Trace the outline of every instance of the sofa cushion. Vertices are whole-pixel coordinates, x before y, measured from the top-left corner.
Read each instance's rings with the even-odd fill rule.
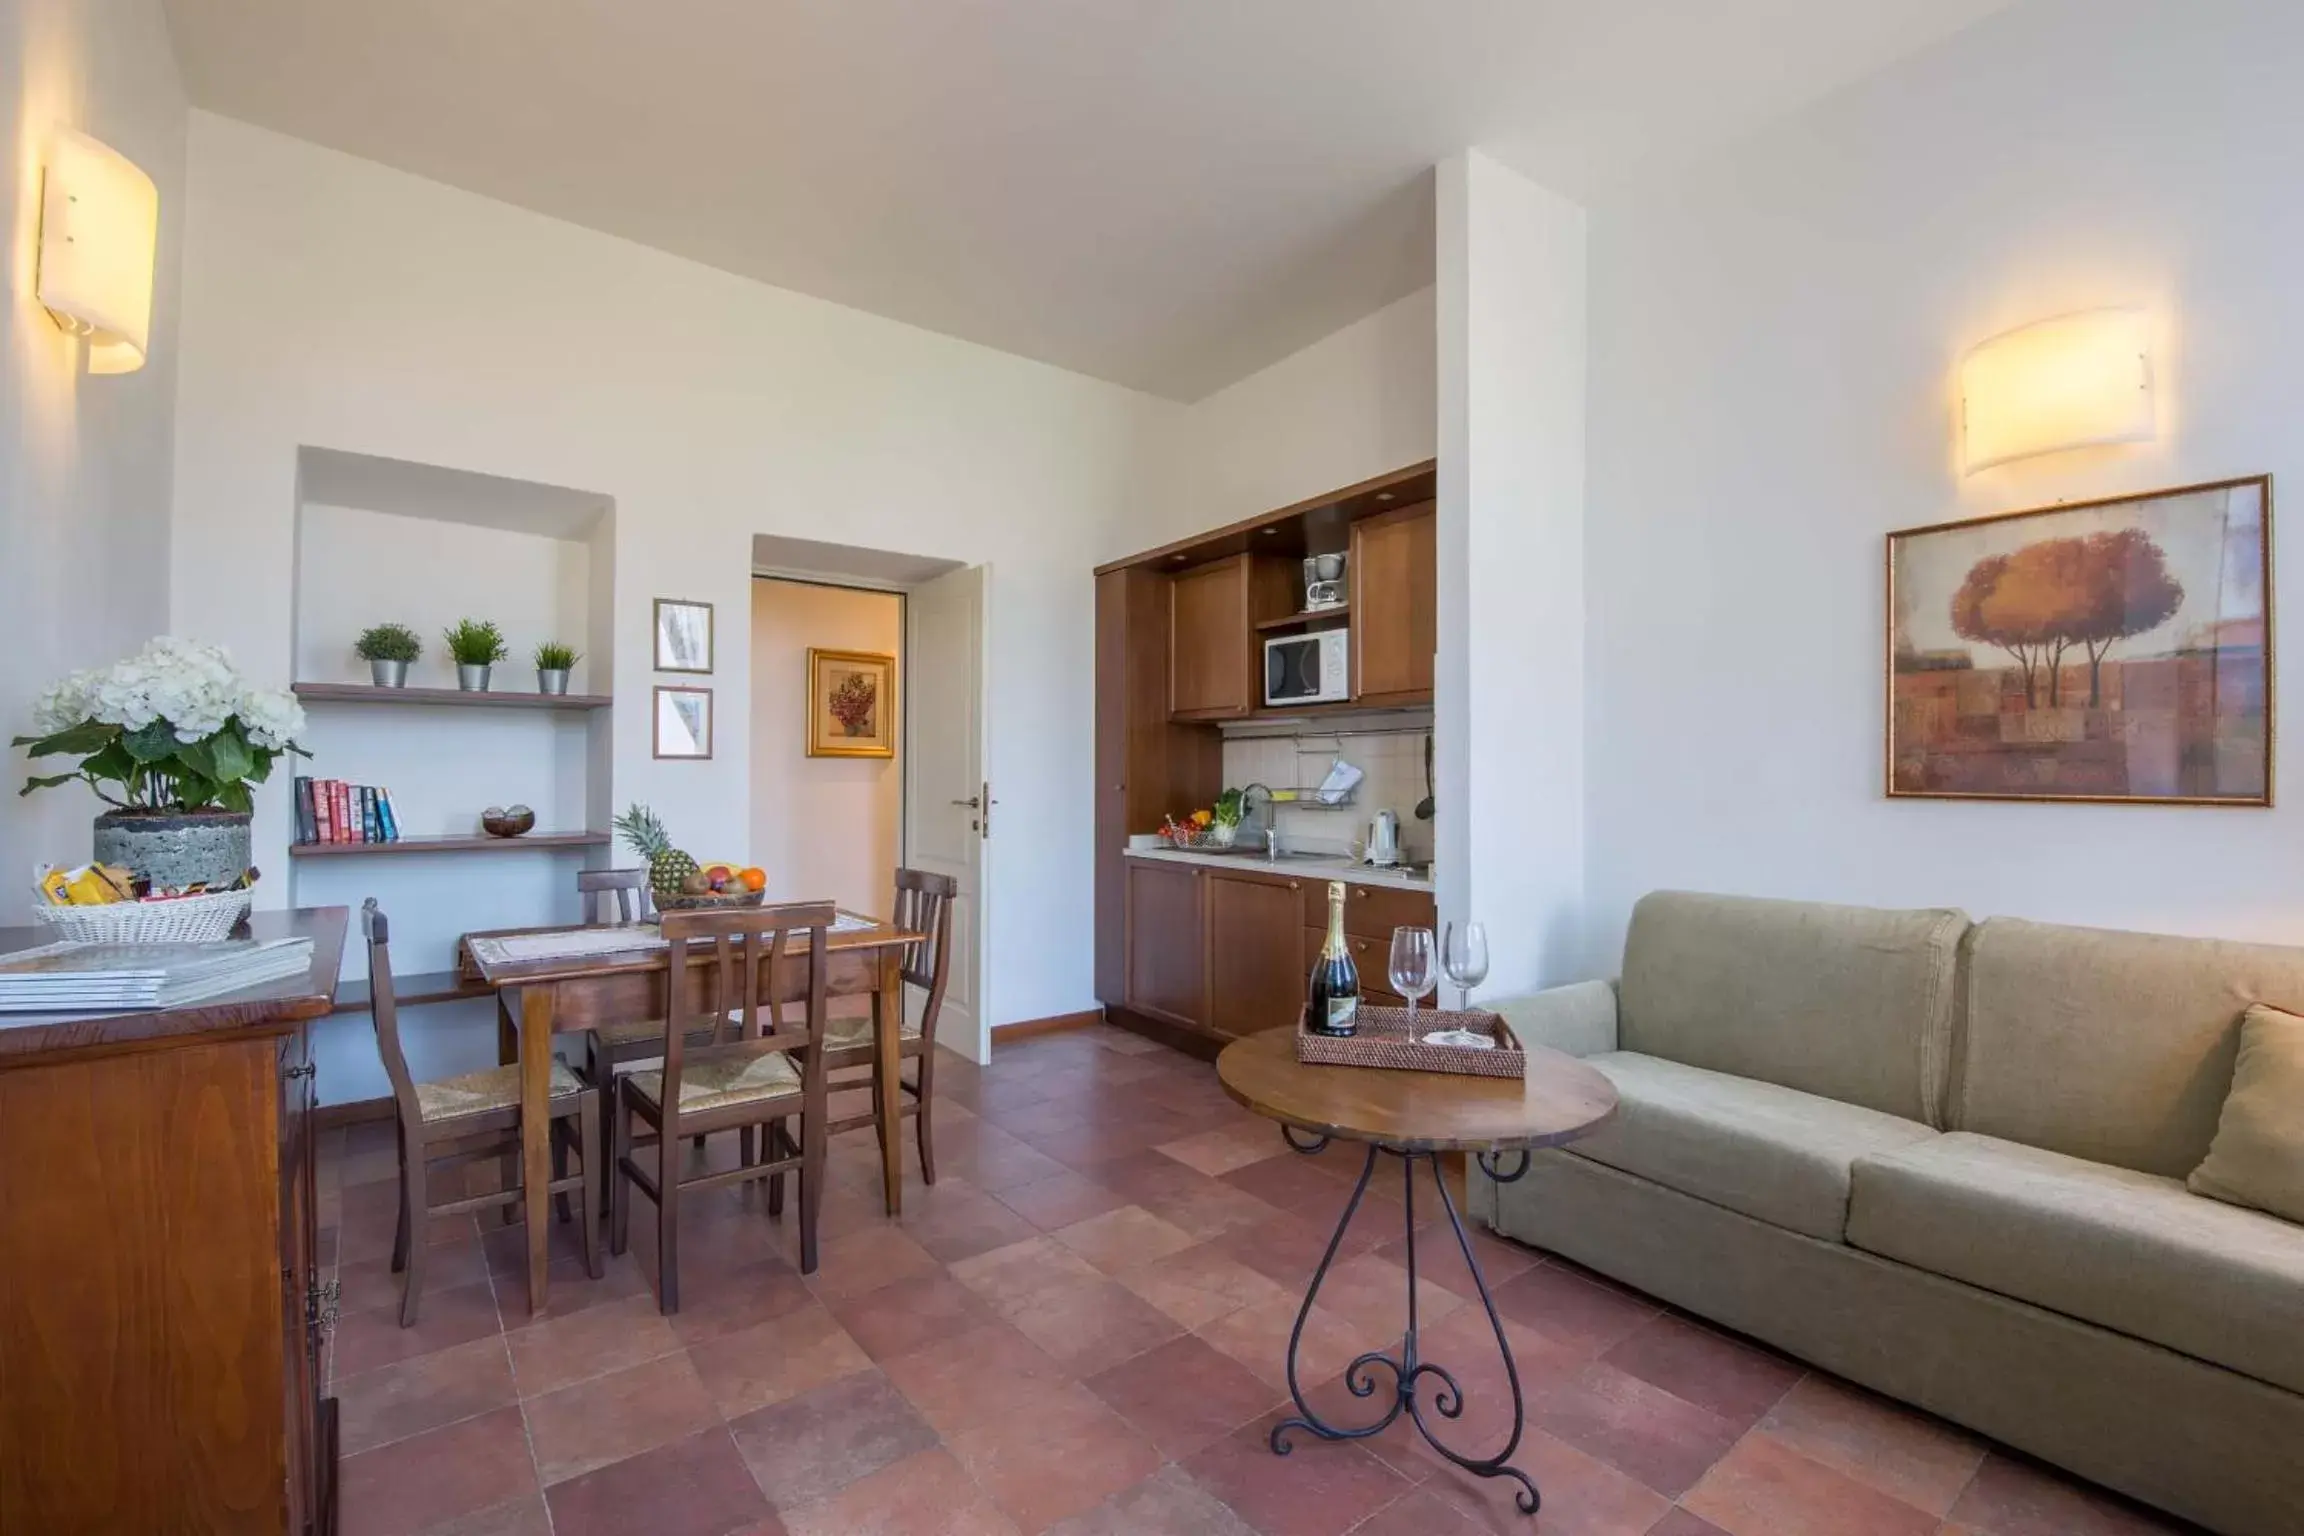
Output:
[[[1823,1240],[1842,1241],[1849,1198],[1851,1165],[1862,1155],[1935,1138],[1937,1133],[1918,1123],[1748,1078],[1742,1078],[1637,1053],[1611,1052],[1585,1058],[1616,1087],[1620,1106],[1614,1120],[1570,1147],[1577,1154],[1751,1217]]]
[[[1974,1134],[1950,1133],[1930,1141],[1866,1157],[1855,1168],[1847,1241],[1870,1252],[2155,1343],[2293,1391],[2304,1392],[2304,1226],[2193,1195],[2176,1181]]]
[[[2295,1222],[2304,1222],[2304,1018],[2259,1004],[2244,1015],[2234,1077],[2208,1158],[2188,1176],[2187,1187],[2195,1193],[2260,1209]]]
[[[2068,927],[1997,918],[1978,924],[1970,936],[1964,1019],[1956,1045],[1947,1127],[2042,1147],[2078,1158],[2181,1179],[2206,1157],[2232,1080],[2241,1016],[2257,1001],[2304,1013],[2304,949]]]
[[[1676,892],[1655,892],[1639,901],[1632,916],[1619,995],[1620,1048],[1776,1084],[1914,1121],[1937,1124],[1941,1081],[1950,1046],[1958,945],[1968,925],[1964,914],[1949,910],[1900,911]]]

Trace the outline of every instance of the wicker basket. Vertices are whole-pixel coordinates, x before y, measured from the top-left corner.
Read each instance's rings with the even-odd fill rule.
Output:
[[[128,901],[86,906],[56,906],[36,904],[30,909],[36,922],[54,928],[61,939],[102,943],[200,943],[224,940],[250,908],[252,892],[237,890],[151,901]]]
[[[660,911],[705,911],[737,909],[764,905],[766,894],[764,890],[697,894],[654,894],[654,906]]]
[[[1363,1005],[1357,1011],[1356,1034],[1346,1038],[1320,1036],[1299,1030],[1295,1041],[1299,1062],[1520,1079],[1526,1075],[1527,1057],[1507,1023],[1499,1015],[1482,1010],[1458,1011],[1420,1008],[1412,1017],[1405,1009]],[[1464,1029],[1488,1035],[1497,1041],[1496,1048],[1487,1050],[1424,1044],[1421,1036],[1443,1029]]]

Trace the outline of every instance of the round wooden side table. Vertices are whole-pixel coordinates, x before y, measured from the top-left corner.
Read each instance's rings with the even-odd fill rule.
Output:
[[[1521,1485],[1515,1500],[1523,1514],[1536,1514],[1541,1498],[1534,1480],[1511,1463],[1524,1429],[1524,1403],[1512,1350],[1438,1162],[1441,1152],[1469,1153],[1492,1180],[1509,1184],[1526,1174],[1532,1150],[1566,1144],[1596,1129],[1616,1114],[1617,1096],[1605,1076],[1572,1056],[1530,1046],[1527,1074],[1519,1080],[1301,1063],[1295,1057],[1295,1030],[1285,1027],[1238,1040],[1223,1049],[1217,1064],[1221,1083],[1233,1100],[1278,1123],[1283,1137],[1297,1153],[1319,1153],[1332,1139],[1365,1143],[1365,1163],[1298,1311],[1288,1348],[1285,1373],[1299,1415],[1276,1426],[1269,1439],[1275,1455],[1290,1454],[1289,1431],[1303,1429],[1324,1440],[1357,1440],[1379,1434],[1405,1413],[1426,1442],[1451,1462],[1479,1476],[1508,1478]],[[1406,1328],[1397,1357],[1381,1348],[1358,1355],[1345,1370],[1346,1387],[1357,1397],[1374,1397],[1381,1389],[1377,1366],[1394,1378],[1385,1413],[1368,1426],[1340,1427],[1324,1421],[1308,1404],[1298,1378],[1298,1355],[1304,1328],[1325,1277],[1370,1185],[1381,1155],[1400,1159],[1408,1235]],[[1502,1356],[1513,1399],[1512,1435],[1495,1456],[1469,1457],[1441,1442],[1426,1415],[1427,1406],[1449,1421],[1462,1416],[1463,1390],[1447,1368],[1419,1357],[1414,1216],[1417,1161],[1424,1162],[1480,1296]],[[1517,1162],[1503,1167],[1498,1153],[1518,1152]],[[1435,1389],[1419,1395],[1428,1376]]]

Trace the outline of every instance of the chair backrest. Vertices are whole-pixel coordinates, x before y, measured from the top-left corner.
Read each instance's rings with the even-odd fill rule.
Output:
[[[628,924],[640,922],[646,915],[650,873],[644,868],[590,869],[577,871],[577,888],[580,894],[584,922],[588,925],[619,922]],[[605,904],[616,915],[603,919],[599,915],[604,905],[600,898],[603,894],[612,896],[612,902]]]
[[[928,936],[922,941],[905,947],[901,969],[905,981],[927,991],[921,1022],[923,1039],[931,1044],[949,978],[952,906],[958,892],[958,880],[948,875],[901,867],[896,872],[892,920],[896,927]]]
[[[729,910],[664,912],[659,920],[668,955],[662,1102],[668,1120],[676,1114],[683,1066],[714,1057],[778,1050],[795,1053],[810,1096],[820,1095],[826,1077],[826,1051],[812,1048],[824,1038],[829,962],[827,939],[836,912],[831,902],[820,902]],[[713,1043],[699,1047],[687,1044],[687,1032],[709,1021]],[[804,1017],[797,1026],[786,1022],[783,1004],[804,1002]]]
[[[389,952],[389,924],[373,896],[364,901],[361,916],[367,951],[370,1009],[379,1052],[404,1124],[421,1119],[412,1078],[401,1042]]]

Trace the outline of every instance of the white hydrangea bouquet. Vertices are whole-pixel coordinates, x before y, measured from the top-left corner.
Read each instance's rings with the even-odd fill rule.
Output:
[[[305,726],[304,712],[291,692],[252,688],[221,647],[164,635],[152,640],[138,654],[104,669],[77,672],[46,691],[35,704],[33,736],[13,738],[32,757],[78,757],[78,767],[69,773],[29,777],[22,794],[80,779],[111,806],[132,811],[187,813],[206,810],[251,811],[250,784],[263,782],[281,754],[310,755],[293,739]]]

